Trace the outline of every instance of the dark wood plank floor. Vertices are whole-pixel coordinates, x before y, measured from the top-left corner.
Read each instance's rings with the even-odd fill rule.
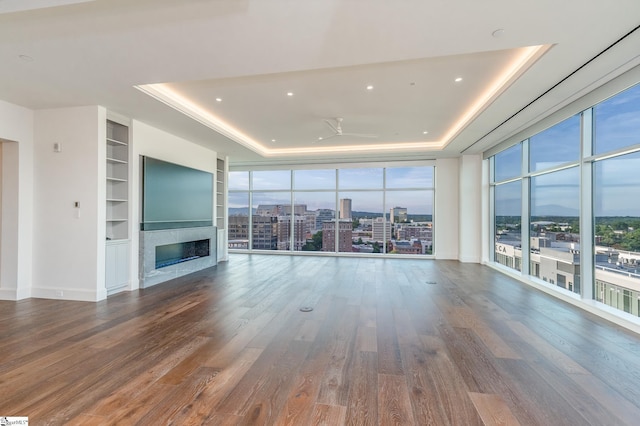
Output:
[[[99,425],[118,424],[232,425],[241,424],[272,425],[590,425],[638,424],[640,417],[640,337],[476,264],[428,260],[232,255],[229,263],[147,289],[118,295],[98,303],[30,299],[18,302],[0,302],[0,416],[29,416],[31,424]],[[312,312],[300,312],[302,306],[314,307]]]

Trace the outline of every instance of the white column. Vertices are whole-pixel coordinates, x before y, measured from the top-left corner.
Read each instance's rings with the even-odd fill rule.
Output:
[[[470,262],[477,263],[481,262],[482,246],[482,192],[483,190],[482,159],[481,155],[464,155],[459,159],[460,177],[459,210],[459,260],[463,262]]]
[[[434,237],[435,255],[437,259],[459,259],[459,253],[459,158],[452,158],[448,159],[436,159],[435,196],[434,229]]]

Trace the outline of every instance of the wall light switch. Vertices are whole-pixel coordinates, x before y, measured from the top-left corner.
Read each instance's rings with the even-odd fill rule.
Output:
[[[54,152],[58,152],[57,153],[61,152],[62,148],[61,143],[57,142],[55,144],[54,142],[53,148]]]

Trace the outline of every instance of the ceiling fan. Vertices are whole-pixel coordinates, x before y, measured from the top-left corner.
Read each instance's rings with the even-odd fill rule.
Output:
[[[326,119],[323,121],[333,130],[334,134],[326,137],[319,137],[317,141],[323,141],[332,138],[346,136],[366,138],[377,138],[377,135],[356,133],[343,132],[342,127],[343,118],[338,117],[333,120],[334,121]]]

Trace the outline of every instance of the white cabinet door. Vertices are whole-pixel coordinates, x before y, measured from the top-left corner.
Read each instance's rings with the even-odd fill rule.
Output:
[[[129,284],[129,264],[130,254],[129,240],[123,241],[111,242],[106,245],[105,259],[106,263],[105,267],[106,271],[105,283],[108,294],[112,294],[120,290],[125,289]]]

